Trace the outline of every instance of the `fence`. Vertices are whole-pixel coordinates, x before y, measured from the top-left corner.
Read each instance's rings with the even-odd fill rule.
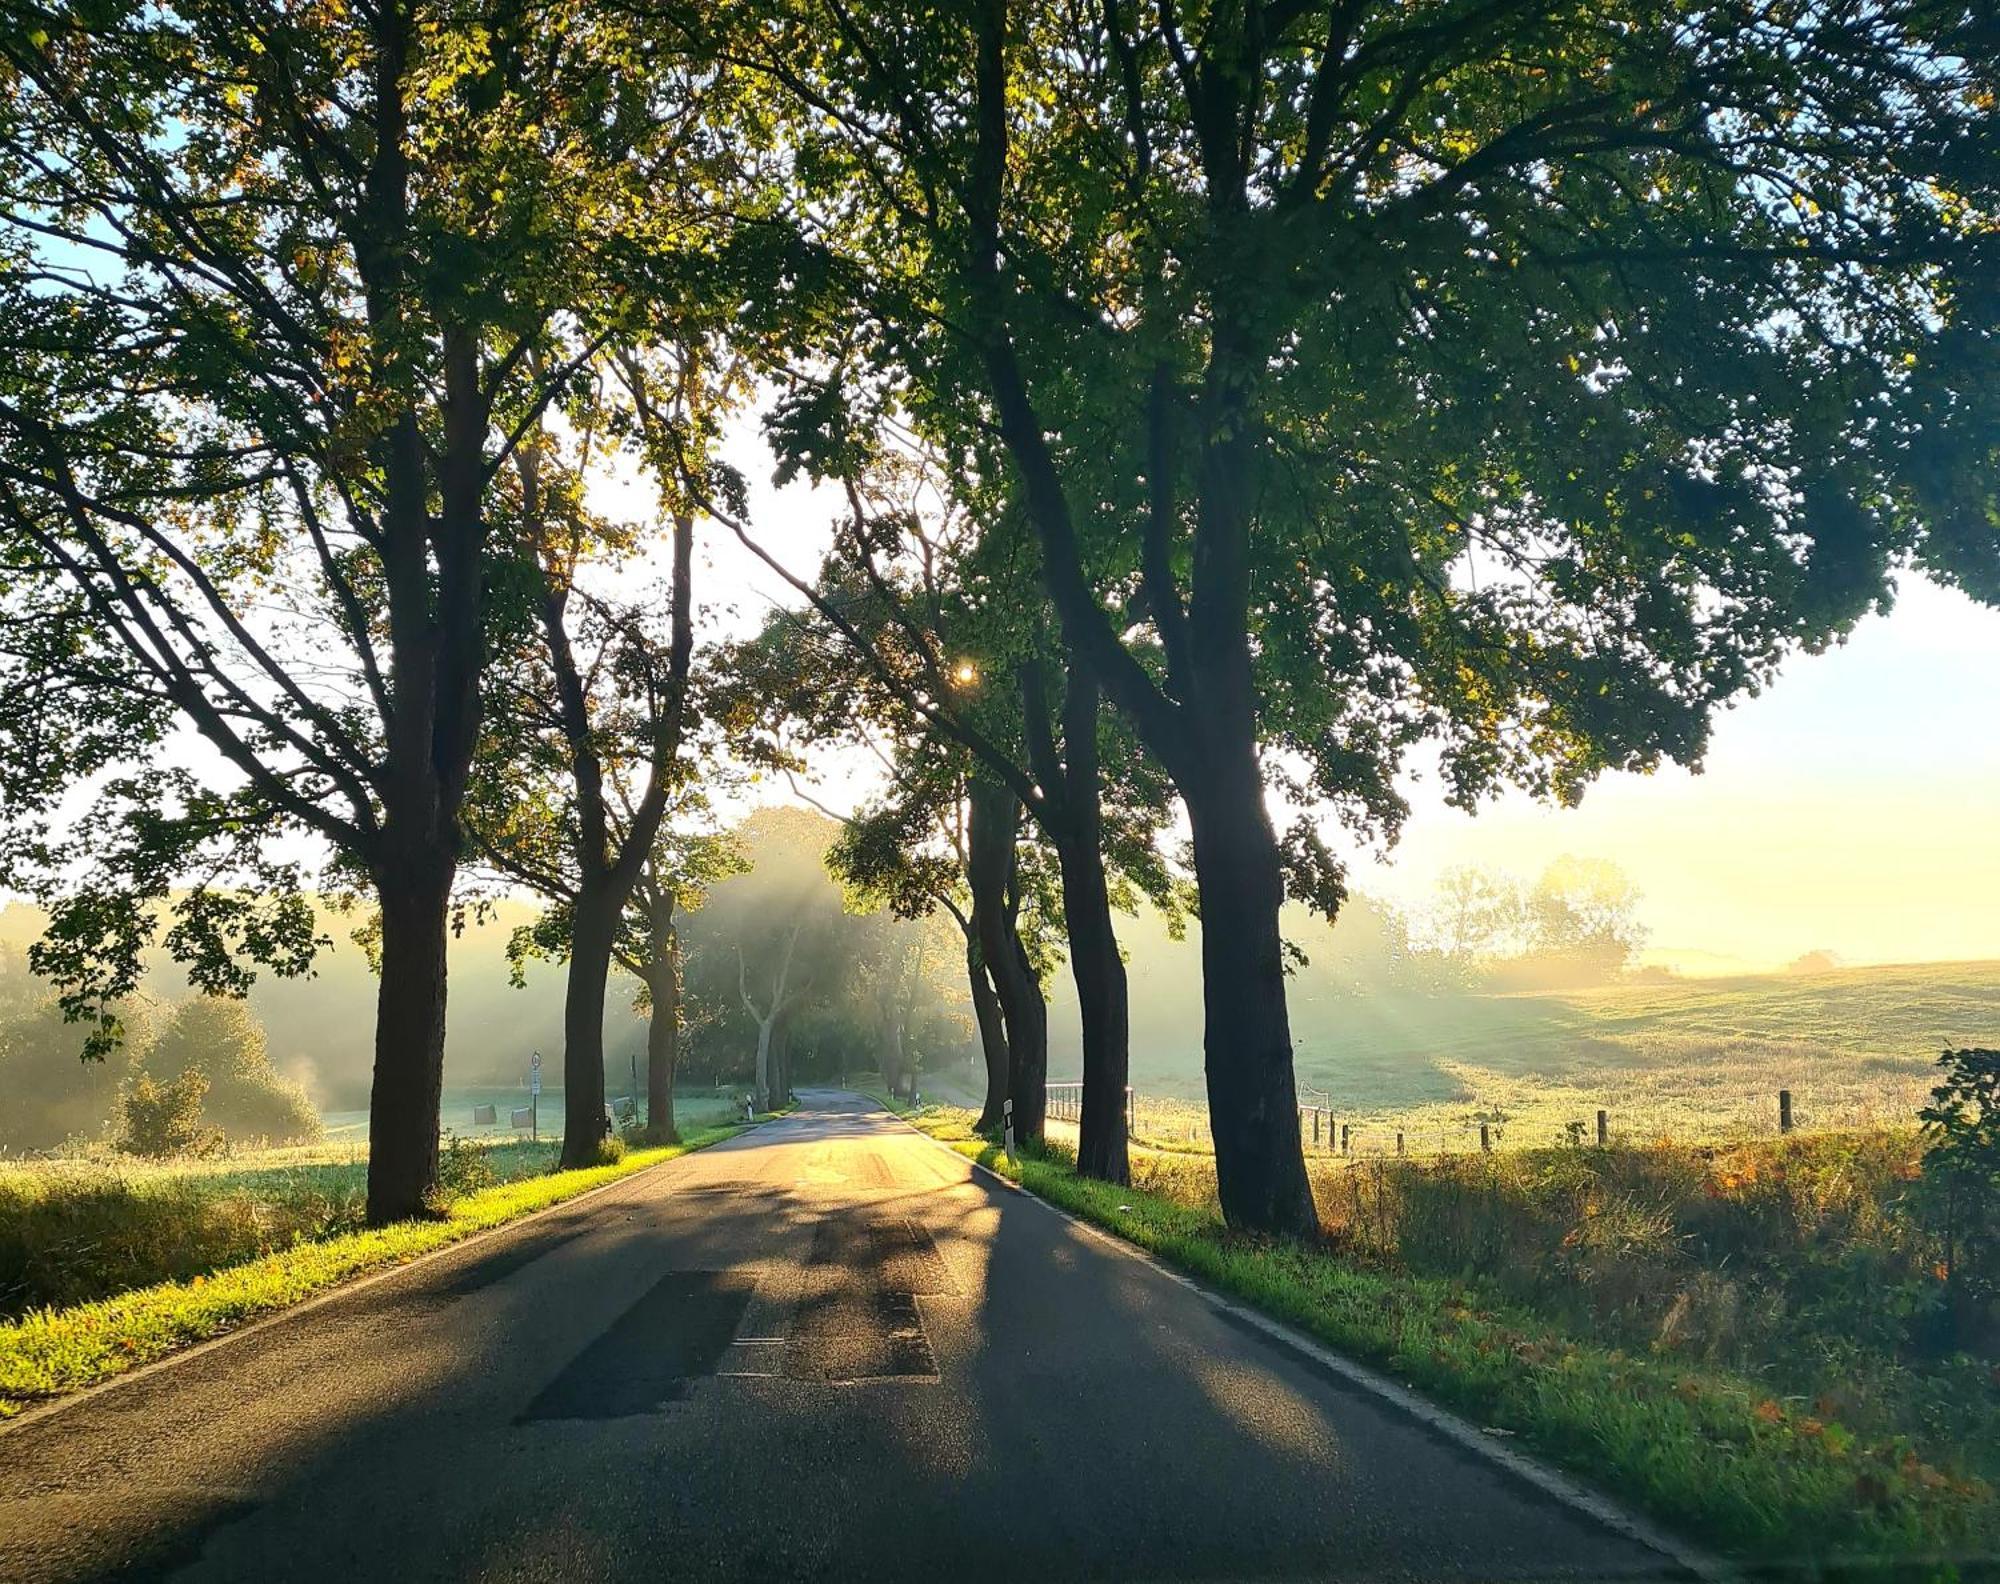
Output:
[[[1567,1144],[1608,1146],[1619,1133],[1619,1113],[1611,1107],[1598,1107],[1551,1127],[1545,1117],[1537,1127],[1519,1127],[1501,1117],[1445,1122],[1432,1118],[1408,1121],[1358,1109],[1344,1116],[1320,1090],[1310,1092],[1330,1102],[1297,1106],[1301,1143],[1309,1153],[1346,1156],[1466,1153]],[[1141,1095],[1126,1087],[1126,1128],[1135,1142],[1159,1148],[1205,1151],[1213,1146],[1206,1108],[1193,1102]],[[1047,1084],[1047,1116],[1052,1121],[1080,1122],[1082,1085],[1074,1081]],[[1799,1128],[1792,1090],[1785,1089],[1767,1099],[1762,1129],[1788,1135]],[[1626,1137],[1653,1138],[1660,1130],[1651,1114],[1632,1130],[1628,1116]]]
[[[1082,1114],[1082,1099],[1083,1085],[1079,1082],[1058,1082],[1047,1084],[1045,1088],[1047,1118],[1080,1123]],[[1134,1090],[1128,1085],[1124,1090],[1127,1134],[1136,1133],[1136,1098]]]

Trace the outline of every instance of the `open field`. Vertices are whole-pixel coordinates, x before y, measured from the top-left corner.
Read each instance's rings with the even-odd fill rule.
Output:
[[[1714,1545],[1833,1577],[1957,1577],[1877,1570],[1882,1560],[1988,1554],[2000,1535],[2000,1383],[1986,1350],[1945,1337],[1938,1232],[1910,1207],[1918,1167],[1912,1135],[1824,1135],[1719,1148],[1668,1146],[1546,1150],[1432,1161],[1311,1162],[1325,1241],[1317,1247],[1232,1235],[1220,1223],[1212,1159],[1183,1151],[1135,1150],[1129,1188],[1079,1179],[1061,1142],[1011,1161],[969,1132],[970,1112],[932,1106],[916,1116],[918,1126],[1043,1196],[1396,1376]]]
[[[1353,1129],[1356,1152],[1391,1153],[1400,1127],[1412,1152],[1477,1150],[1479,1122],[1489,1123],[1496,1148],[1548,1145],[1561,1139],[1567,1125],[1608,1109],[1614,1139],[1715,1141],[1775,1134],[1778,1090],[1790,1089],[1798,1128],[1819,1131],[1909,1123],[1931,1087],[1933,1062],[1946,1046],[2000,1045],[2000,961],[1850,969],[1828,973],[1642,983],[1560,994],[1429,997],[1316,993],[1310,980],[1293,986],[1292,1011],[1302,1103],[1324,1105]],[[1133,1081],[1143,1097],[1138,1131],[1166,1143],[1205,1138],[1197,1004],[1177,1007],[1172,989],[1149,974],[1134,979]],[[1051,1077],[1077,1076],[1058,1047]]]

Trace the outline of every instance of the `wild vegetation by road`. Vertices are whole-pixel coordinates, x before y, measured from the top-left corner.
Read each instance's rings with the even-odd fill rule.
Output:
[[[1219,1213],[1211,1158],[1135,1147],[1128,1188],[1079,1177],[1062,1142],[1024,1146],[1014,1162],[970,1128],[971,1112],[933,1107],[914,1115],[917,1126],[1058,1204],[1410,1383],[1722,1548],[1786,1565],[1846,1565],[1857,1578],[1937,1555],[1981,1555],[2000,1538],[2000,1409],[1984,1338],[1950,1330],[1943,1221],[1918,1205],[1920,1143],[1913,1132],[1802,1137],[1719,1148],[1659,1145],[1545,1149],[1437,1162],[1309,1160],[1322,1226],[1314,1243],[1271,1242],[1228,1232]]]

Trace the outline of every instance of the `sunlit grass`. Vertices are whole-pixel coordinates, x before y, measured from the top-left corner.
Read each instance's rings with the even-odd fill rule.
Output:
[[[1614,1141],[1705,1143],[1769,1137],[1778,1130],[1778,1092],[1789,1090],[1800,1130],[1837,1131],[1909,1125],[1934,1081],[1933,1066],[1941,1049],[2000,1042],[2000,962],[1865,967],[1825,973],[1626,983],[1593,990],[1484,996],[1336,995],[1295,986],[1290,1005],[1302,1104],[1327,1106],[1359,1155],[1393,1154],[1399,1130],[1411,1154],[1477,1152],[1482,1120],[1495,1150],[1547,1147],[1578,1123],[1594,1136],[1596,1111],[1606,1109]],[[1140,1094],[1136,1133],[1161,1148],[1208,1148],[1197,1023],[1193,1037],[1157,1038],[1135,1027],[1133,1084]]]
[[[1220,1224],[1211,1158],[1185,1152],[1137,1151],[1131,1188],[1077,1178],[1060,1143],[1012,1162],[970,1131],[968,1112],[931,1109],[915,1119],[926,1131],[1065,1208],[1415,1386],[1717,1546],[1788,1560],[1916,1556],[1989,1547],[2000,1531],[1988,1480],[2000,1471],[2000,1385],[1983,1362],[1963,1356],[1914,1361],[1897,1322],[1927,1275],[1921,1247],[1901,1248],[1882,1210],[1910,1169],[1908,1140],[1799,1140],[1727,1151],[1569,1150],[1442,1163],[1317,1164],[1313,1175],[1330,1242],[1322,1248],[1233,1236]],[[1645,1218],[1665,1202],[1687,1217],[1715,1217],[1706,1270],[1674,1222]],[[1761,1260],[1777,1268],[1815,1237],[1830,1248],[1826,1258],[1799,1258],[1795,1288],[1750,1281]],[[1871,1307],[1889,1322],[1873,1337],[1852,1317]]]
[[[202,1275],[162,1282],[91,1302],[37,1309],[0,1328],[0,1419],[17,1414],[32,1403],[81,1389],[259,1316],[290,1306],[364,1272],[409,1260],[606,1183],[732,1136],[741,1128],[728,1126],[691,1131],[680,1145],[634,1150],[617,1163],[560,1173],[547,1170],[555,1145],[500,1145],[487,1153],[497,1157],[514,1151],[523,1174],[456,1197],[438,1220],[412,1221],[377,1229],[341,1230]],[[529,1151],[537,1152],[537,1170],[528,1174]],[[157,1174],[171,1183],[171,1170]]]

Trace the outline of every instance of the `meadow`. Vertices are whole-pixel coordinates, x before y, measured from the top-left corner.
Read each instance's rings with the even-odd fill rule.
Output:
[[[352,1234],[363,1226],[366,1197],[366,1144],[351,1137],[337,1136],[322,1144],[241,1151],[210,1158],[149,1162],[98,1147],[63,1157],[0,1162],[0,1320],[14,1319],[34,1309],[82,1304],[156,1282],[192,1280],[304,1244]],[[560,1141],[549,1132],[537,1143],[502,1130],[481,1139],[448,1130],[441,1162],[444,1195],[459,1196],[544,1176],[554,1170]],[[677,1097],[677,1116],[683,1132],[712,1129],[736,1118],[728,1099],[705,1092]],[[447,1115],[470,1115],[471,1097],[453,1094]],[[559,1124],[561,1099],[544,1094],[544,1116]]]
[[[1929,1093],[1936,1057],[1947,1047],[2000,1044],[2000,961],[1858,968],[1819,973],[1635,982],[1560,993],[1428,996],[1342,993],[1307,975],[1294,982],[1291,1000],[1301,1104],[1323,1106],[1351,1130],[1356,1154],[1393,1154],[1398,1130],[1412,1154],[1477,1151],[1482,1121],[1495,1149],[1540,1148],[1562,1142],[1574,1122],[1594,1133],[1596,1110],[1607,1110],[1614,1141],[1724,1142],[1775,1135],[1780,1089],[1792,1092],[1795,1124],[1802,1132],[1907,1125]],[[1133,1084],[1142,1096],[1137,1131],[1157,1144],[1205,1146],[1198,1005],[1179,1007],[1171,980],[1149,961],[1134,977]],[[1052,1056],[1052,1077],[1076,1076],[1060,1048]]]

